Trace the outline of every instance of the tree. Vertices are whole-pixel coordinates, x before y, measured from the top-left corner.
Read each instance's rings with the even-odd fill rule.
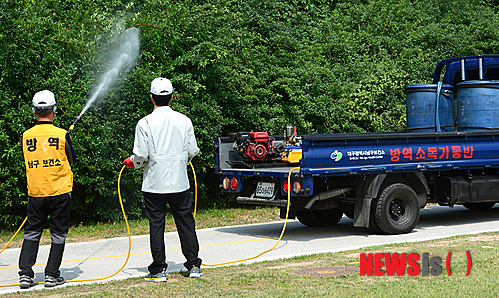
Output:
[[[405,87],[413,84],[430,83],[435,65],[442,59],[466,55],[496,53],[498,46],[498,13],[493,1],[417,1],[401,0],[377,1],[253,0],[249,1],[217,0],[206,1],[146,0],[19,1],[6,0],[0,3],[0,101],[0,127],[0,191],[4,203],[0,208],[0,226],[17,225],[25,215],[26,185],[20,140],[23,131],[34,125],[35,120],[30,111],[32,95],[38,90],[49,89],[55,93],[58,103],[57,126],[68,128],[83,108],[99,78],[109,67],[108,50],[120,43],[120,36],[127,27],[140,28],[141,50],[135,67],[120,74],[113,87],[83,115],[72,132],[78,160],[75,167],[73,218],[75,222],[119,219],[116,181],[123,160],[131,154],[136,122],[152,110],[148,95],[150,81],[159,76],[171,78],[175,88],[173,108],[189,116],[193,121],[201,153],[194,161],[200,193],[200,208],[226,207],[235,204],[232,197],[218,191],[219,177],[214,173],[215,137],[238,131],[265,131],[280,135],[286,125],[296,124],[300,133],[332,133],[378,131],[404,131]],[[125,171],[122,178],[122,192],[128,214],[132,217],[142,217],[141,171]]]

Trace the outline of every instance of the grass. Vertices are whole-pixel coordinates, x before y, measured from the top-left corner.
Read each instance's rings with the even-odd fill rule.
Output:
[[[166,297],[348,297],[497,297],[497,278],[499,271],[496,261],[499,257],[499,232],[468,236],[460,236],[444,239],[414,243],[396,244],[372,247],[351,251],[303,256],[288,259],[225,267],[205,268],[203,277],[199,279],[186,278],[177,273],[169,275],[168,283],[155,284],[149,283],[140,278],[115,281],[99,284],[75,285],[57,289],[12,293],[4,297]],[[452,275],[448,276],[444,265],[441,276],[398,276],[394,277],[384,276],[360,276],[359,272],[327,277],[312,277],[296,274],[301,270],[308,270],[314,267],[346,266],[358,271],[360,253],[429,253],[430,257],[439,256],[444,264],[449,251],[452,252]],[[470,276],[465,276],[467,266],[466,251],[470,251],[473,263]]]
[[[279,210],[275,208],[265,207],[249,207],[247,208],[237,208],[221,210],[198,210],[196,216],[196,228],[200,229],[245,224],[266,222],[279,220]],[[71,226],[68,234],[67,243],[93,241],[101,239],[127,236],[125,220],[112,222],[83,225]],[[130,231],[131,235],[147,235],[149,232],[148,219],[141,219],[139,220],[129,220]],[[0,250],[11,238],[15,231],[0,231]],[[166,219],[166,232],[177,231],[174,222],[172,215],[168,215]],[[8,247],[9,248],[20,247],[23,239],[22,229]],[[42,235],[41,245],[46,245],[51,243],[50,234],[49,229],[45,229]]]
[[[444,239],[414,243],[396,244],[372,247],[351,251],[303,256],[288,259],[225,267],[203,268],[204,277],[197,279],[188,279],[177,273],[170,273],[168,283],[154,284],[146,282],[141,278],[136,278],[92,284],[72,285],[62,288],[6,294],[1,297],[183,297],[235,297],[349,297],[498,297],[497,280],[499,269],[495,261],[499,259],[499,233],[486,233],[472,236],[460,236]],[[439,256],[444,264],[449,251],[452,252],[452,276],[448,276],[444,266],[440,276],[362,276],[358,273],[360,254],[367,253],[429,253],[430,257]],[[279,220],[277,208],[252,207],[223,210],[202,210],[197,213],[196,222],[198,229]],[[126,224],[122,221],[70,227],[68,242],[91,241],[106,238],[126,236]],[[129,222],[132,235],[148,234],[148,220],[134,220]],[[473,263],[471,275],[465,276],[467,262],[466,251],[470,251]],[[330,271],[333,266],[349,267],[355,273],[340,273],[343,271]],[[0,235],[2,246],[11,238],[12,232],[3,232]],[[173,220],[170,215],[167,219],[167,231],[175,231]],[[18,235],[9,248],[20,247],[22,235]],[[338,272],[338,276],[320,277],[320,272]],[[42,241],[48,245],[51,239],[46,229]],[[314,273],[316,277],[296,274],[300,271]],[[322,271],[315,268],[321,267]]]

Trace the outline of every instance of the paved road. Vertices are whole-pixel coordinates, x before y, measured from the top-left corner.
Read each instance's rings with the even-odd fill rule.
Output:
[[[453,208],[436,206],[424,208],[421,212],[421,219],[414,231],[403,235],[373,235],[366,229],[353,228],[351,220],[345,217],[335,227],[321,228],[309,228],[294,220],[289,221],[283,239],[274,250],[246,263],[324,252],[334,252],[390,243],[410,242],[442,238],[457,235],[495,231],[499,231],[499,203],[495,208],[479,212],[468,210],[460,206]],[[269,223],[198,230],[198,236],[201,244],[200,256],[205,264],[214,264],[251,257],[274,246],[283,226],[283,221]],[[128,237],[91,242],[67,244],[61,271],[66,280],[80,280],[105,277],[117,271],[125,261],[128,250]],[[147,273],[147,266],[151,261],[148,236],[133,236],[130,259],[124,269],[111,279],[121,279],[142,276]],[[0,254],[0,285],[18,284],[17,265],[20,248],[10,248]],[[184,259],[181,253],[177,233],[166,233],[168,272],[177,272],[183,268]],[[50,246],[41,246],[38,261],[34,268],[36,273],[35,282],[43,281],[43,271]],[[19,286],[0,287],[0,294],[19,291]],[[30,290],[42,289],[43,285],[37,285]]]

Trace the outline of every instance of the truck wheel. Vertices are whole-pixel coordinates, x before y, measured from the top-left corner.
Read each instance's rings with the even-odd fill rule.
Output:
[[[305,225],[312,227],[318,227],[333,226],[337,224],[341,220],[343,213],[340,209],[329,209],[327,210],[303,210],[297,211],[297,217],[300,222]]]
[[[311,226],[308,220],[307,221],[308,217],[303,213],[309,212],[311,211],[297,211],[296,216],[299,221],[304,225],[309,226]]]
[[[495,204],[495,202],[481,202],[479,203],[467,203],[463,204],[463,206],[470,210],[484,210],[492,208]]]
[[[369,229],[376,234],[384,234],[384,233],[380,228],[377,222],[376,221],[375,217],[376,203],[376,199],[372,199],[370,210],[369,223]]]
[[[377,199],[373,200],[374,208],[374,216],[378,227],[386,234],[398,234],[407,233],[413,230],[419,220],[420,210],[416,193],[411,187],[401,183],[396,183],[390,185],[384,189]]]

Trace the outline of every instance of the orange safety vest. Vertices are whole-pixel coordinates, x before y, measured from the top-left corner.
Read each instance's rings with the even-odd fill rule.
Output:
[[[66,131],[51,124],[39,124],[24,132],[23,137],[23,150],[26,168],[28,192],[28,195],[34,197],[41,197],[54,196],[70,192],[72,191],[73,181],[73,174],[65,151],[66,141]]]

